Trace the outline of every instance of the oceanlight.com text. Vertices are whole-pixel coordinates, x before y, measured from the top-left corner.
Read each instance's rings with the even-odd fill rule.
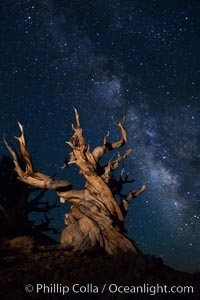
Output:
[[[194,290],[193,286],[170,286],[157,284],[155,285],[146,284],[138,285],[122,285],[114,283],[108,283],[110,284],[105,283],[101,285],[96,285],[91,283],[85,284],[76,283],[72,285],[66,285],[59,283],[53,283],[49,284],[41,283],[37,283],[34,287],[32,284],[28,284],[25,286],[25,290],[28,294],[34,292],[38,294],[58,294],[65,295],[70,293],[77,294],[105,294],[103,293],[110,294],[148,294],[152,296],[159,294],[193,294]]]

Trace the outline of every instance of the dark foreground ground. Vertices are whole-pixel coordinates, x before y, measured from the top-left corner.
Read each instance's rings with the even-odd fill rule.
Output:
[[[115,256],[109,256],[105,254],[96,254],[92,253],[85,255],[76,255],[63,251],[58,244],[41,245],[37,244],[31,240],[19,241],[2,240],[0,247],[1,260],[0,261],[0,299],[12,300],[34,299],[200,299],[200,278],[199,274],[192,274],[176,271],[169,267],[163,264],[162,260],[151,255],[139,256],[135,256],[131,254],[127,254]],[[180,293],[181,289],[185,286],[193,286],[194,292],[190,292]],[[179,292],[174,294],[170,291],[172,286],[178,286]],[[162,288],[167,289],[168,293],[162,293]],[[138,287],[139,292],[135,291]],[[140,292],[142,288],[144,293]]]

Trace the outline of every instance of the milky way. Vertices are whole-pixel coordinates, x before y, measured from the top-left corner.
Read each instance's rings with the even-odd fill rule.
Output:
[[[199,1],[141,1],[66,1],[60,0],[16,1],[1,1],[1,95],[1,137],[4,133],[10,139],[17,134],[16,120],[22,122],[29,138],[29,144],[38,168],[47,173],[70,179],[78,188],[84,183],[73,170],[59,170],[69,150],[65,142],[70,138],[73,115],[72,105],[78,108],[87,141],[93,146],[102,142],[107,130],[111,131],[110,139],[115,139],[119,136],[112,123],[112,116],[119,121],[125,114],[128,139],[128,146],[134,151],[123,167],[135,180],[135,187],[139,187],[145,180],[148,184],[148,191],[131,204],[126,224],[129,236],[135,239],[144,252],[152,253],[163,258],[165,262],[179,269],[196,271],[200,269],[199,251],[200,211],[200,183],[199,116],[200,78],[199,39],[200,25],[199,18],[200,8]],[[52,212],[54,219],[53,224],[61,230],[63,226],[63,217],[66,207],[62,207]],[[0,145],[2,154],[8,154],[1,140]],[[132,187],[126,186],[127,191]]]

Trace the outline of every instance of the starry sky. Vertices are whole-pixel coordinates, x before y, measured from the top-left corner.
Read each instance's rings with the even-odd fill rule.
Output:
[[[111,130],[111,139],[116,140],[119,136],[112,122],[112,116],[119,121],[125,114],[128,140],[127,148],[132,148],[133,152],[124,165],[126,171],[135,179],[135,187],[139,188],[144,181],[148,182],[148,190],[131,204],[126,223],[129,236],[135,239],[143,251],[162,257],[165,263],[180,270],[200,271],[200,237],[200,152],[199,148],[200,75],[200,18],[200,1],[130,0],[117,1],[111,0],[66,1],[62,0],[1,0],[0,5],[1,41],[0,53],[1,77],[0,85],[1,93],[0,136],[6,135],[8,141],[18,134],[17,121],[23,123],[29,142],[29,148],[38,169],[49,175],[70,180],[76,188],[82,188],[84,182],[75,168],[60,169],[70,150],[66,143],[71,137],[71,124],[74,118],[72,105],[78,109],[84,134],[90,146],[101,145],[107,130]],[[62,206],[52,212],[54,226],[61,230],[64,226],[63,217],[67,206]],[[1,155],[8,154],[1,139],[0,144]],[[49,194],[49,198],[56,198],[55,194]],[[133,187],[126,186],[127,192]]]

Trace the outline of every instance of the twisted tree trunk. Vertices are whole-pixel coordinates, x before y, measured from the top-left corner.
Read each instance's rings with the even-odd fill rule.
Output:
[[[118,168],[120,162],[130,155],[131,150],[127,150],[123,156],[118,153],[116,160],[109,160],[107,164],[103,166],[100,165],[100,159],[106,152],[120,148],[127,142],[126,132],[123,123],[114,123],[120,129],[121,137],[118,142],[108,142],[107,140],[109,133],[104,137],[103,146],[98,146],[92,151],[85,141],[80,124],[78,112],[75,108],[76,126],[72,124],[72,128],[74,133],[71,139],[68,143],[72,150],[69,161],[67,165],[75,164],[79,167],[79,172],[83,175],[86,181],[85,186],[83,190],[73,190],[71,184],[67,181],[56,181],[52,178],[36,171],[26,145],[26,141],[22,125],[19,123],[21,135],[18,139],[20,146],[22,156],[25,162],[26,167],[23,171],[18,162],[17,155],[4,139],[4,141],[14,160],[15,168],[20,180],[31,185],[48,189],[55,189],[62,203],[68,202],[71,203],[71,211],[65,215],[65,222],[66,226],[61,235],[61,244],[63,248],[73,251],[84,252],[99,249],[103,249],[110,254],[129,251],[136,253],[139,251],[135,243],[126,237],[124,226],[124,219],[126,215],[130,201],[135,197],[141,194],[146,188],[145,183],[140,190],[134,190],[125,196],[121,194],[121,190],[124,184],[134,181],[128,180],[128,176],[121,173],[119,180],[112,180],[111,172]],[[117,202],[116,195],[119,195],[121,199],[120,203]]]

